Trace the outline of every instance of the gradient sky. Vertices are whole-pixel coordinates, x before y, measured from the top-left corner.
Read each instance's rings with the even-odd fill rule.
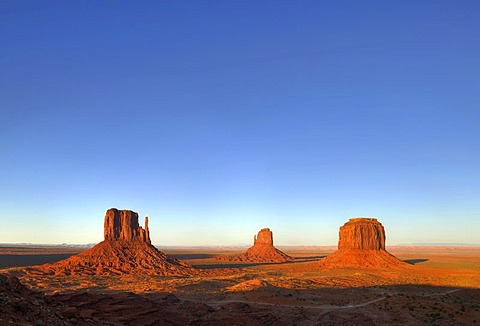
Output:
[[[480,3],[476,1],[57,1],[1,1],[0,8],[0,242],[59,243],[93,243],[103,239],[103,218],[107,208],[131,209],[150,219],[152,241],[158,245],[224,245],[251,244],[253,235],[264,226],[273,229],[276,245],[336,245],[339,227],[353,216],[375,216],[386,226],[387,244],[426,243],[480,243]]]

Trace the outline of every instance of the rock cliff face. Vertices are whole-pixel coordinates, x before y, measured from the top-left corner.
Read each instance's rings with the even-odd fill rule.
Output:
[[[257,236],[254,236],[254,245],[268,245],[273,246],[273,235],[272,231],[268,228],[264,228],[259,231]]]
[[[128,210],[120,210],[113,208],[107,210],[104,221],[104,240],[120,240],[129,241],[140,240],[151,244],[148,227],[148,217],[145,218],[145,229],[138,225],[138,213]]]
[[[340,268],[405,268],[410,266],[384,250],[386,237],[384,228],[380,222],[374,218],[353,218],[340,227],[339,236],[338,250],[320,261],[320,265],[325,269]]]
[[[352,218],[340,228],[339,237],[338,249],[356,249],[379,250],[385,250],[385,231],[383,225],[375,218]]]
[[[265,228],[260,230],[256,236],[254,236],[254,245],[247,250],[244,254],[233,256],[217,256],[216,259],[220,260],[229,261],[252,262],[283,262],[294,259],[283,252],[279,250],[273,246],[273,233],[269,228]]]

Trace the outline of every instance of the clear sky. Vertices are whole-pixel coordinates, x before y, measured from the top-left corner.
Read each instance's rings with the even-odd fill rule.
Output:
[[[375,216],[385,225],[388,245],[425,242],[480,243],[480,1],[277,1],[0,1],[0,242],[69,243],[93,243],[103,239],[103,217],[108,208],[130,209],[150,218],[152,242],[159,245],[225,245],[250,244],[254,234],[263,227],[271,227],[277,245],[336,245],[339,226],[354,216]]]

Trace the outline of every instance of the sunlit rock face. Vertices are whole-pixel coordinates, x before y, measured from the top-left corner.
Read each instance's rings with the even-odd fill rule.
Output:
[[[273,246],[273,235],[272,231],[268,228],[263,228],[265,229],[261,229],[258,233],[257,236],[254,236],[254,245],[268,245]]]
[[[340,228],[339,237],[338,249],[356,249],[379,250],[385,250],[385,231],[383,225],[375,218],[352,218]]]
[[[130,210],[120,210],[113,208],[107,210],[104,221],[104,240],[120,240],[129,241],[140,240],[151,244],[148,227],[148,217],[145,218],[145,229],[139,226],[137,213]]]

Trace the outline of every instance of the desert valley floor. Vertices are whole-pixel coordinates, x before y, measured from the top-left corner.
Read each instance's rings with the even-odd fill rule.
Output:
[[[243,252],[244,248],[232,249],[200,248],[194,249],[160,248],[163,252],[198,269],[198,273],[191,275],[167,276],[152,276],[141,274],[111,276],[45,275],[28,266],[59,261],[84,250],[76,248],[22,246],[18,247],[0,247],[0,274],[18,277],[26,288],[7,279],[0,280],[0,325],[263,325],[480,325],[480,247],[389,247],[389,252],[410,265],[405,269],[376,269],[346,268],[324,269],[319,262],[335,250],[327,247],[295,248],[279,248],[296,259],[283,263],[247,263],[215,260],[215,256],[222,254],[234,255]]]

